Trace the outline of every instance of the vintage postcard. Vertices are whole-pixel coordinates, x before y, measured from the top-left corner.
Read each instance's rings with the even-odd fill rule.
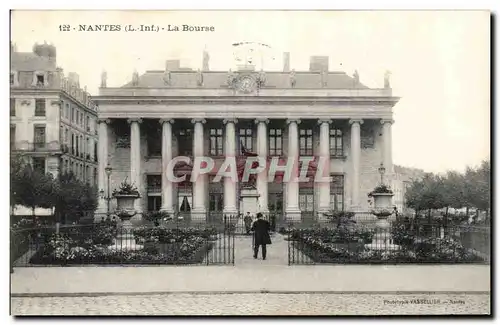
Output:
[[[491,315],[490,88],[490,11],[112,11],[12,10],[10,44],[10,265],[11,315],[238,315],[242,316]]]

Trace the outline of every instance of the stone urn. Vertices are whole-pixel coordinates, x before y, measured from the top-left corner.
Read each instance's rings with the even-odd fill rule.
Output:
[[[370,212],[377,217],[375,233],[371,244],[367,244],[366,248],[373,250],[398,250],[399,246],[393,244],[392,237],[390,231],[390,224],[387,219],[393,213],[392,198],[394,195],[392,191],[388,192],[377,192],[373,191],[368,195],[374,199],[374,206]]]
[[[115,194],[114,196],[117,202],[117,207],[116,212],[117,216],[119,216],[123,223],[123,227],[132,227],[130,220],[137,212],[134,208],[134,204],[135,200],[141,196],[138,194]]]
[[[144,246],[136,244],[135,239],[133,235],[133,227],[130,219],[138,213],[134,208],[134,203],[136,199],[140,198],[140,195],[138,193],[130,194],[121,194],[119,193],[114,195],[114,196],[117,201],[117,208],[115,213],[119,217],[122,222],[122,224],[118,232],[116,240],[114,245],[110,246],[111,249],[120,250],[135,250],[142,249]]]

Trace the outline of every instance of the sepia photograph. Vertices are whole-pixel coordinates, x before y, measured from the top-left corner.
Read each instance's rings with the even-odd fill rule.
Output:
[[[367,11],[359,10],[10,10],[10,187],[10,316],[365,316],[492,315],[491,296],[492,228],[490,52],[492,13],[486,10]]]

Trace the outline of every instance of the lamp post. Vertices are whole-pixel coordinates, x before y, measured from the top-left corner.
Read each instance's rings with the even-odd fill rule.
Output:
[[[380,173],[381,181],[381,185],[384,185],[384,180],[383,178],[386,170],[383,164],[384,163],[381,163],[379,168],[378,169],[379,175]]]
[[[105,172],[107,176],[107,192],[105,197],[104,192],[104,191],[102,188],[100,191],[101,198],[103,198],[107,203],[107,213],[106,211],[107,219],[111,218],[110,217],[110,202],[112,198],[110,194],[110,178],[112,171],[111,165],[110,167],[109,165],[105,168]]]

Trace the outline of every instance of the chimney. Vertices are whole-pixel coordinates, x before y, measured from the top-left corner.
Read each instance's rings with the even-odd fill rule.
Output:
[[[283,55],[283,72],[289,72],[290,70],[290,53],[288,52],[284,52]]]
[[[329,57],[327,56],[311,56],[310,59],[310,66],[309,71],[314,72],[318,72],[329,71]]]
[[[180,60],[167,60],[166,63],[166,71],[179,71],[180,69]]]

